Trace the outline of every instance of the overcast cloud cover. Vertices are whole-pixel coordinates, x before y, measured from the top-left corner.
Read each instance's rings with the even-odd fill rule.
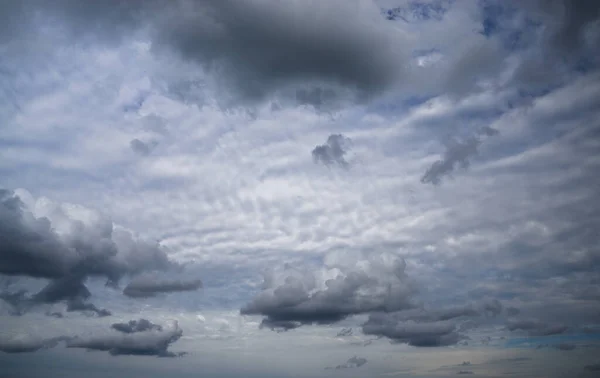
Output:
[[[443,377],[460,374],[531,377],[593,377],[600,365],[600,197],[600,3],[594,0],[329,0],[185,0],[79,1],[7,0],[0,3],[0,352],[0,375],[30,377],[125,376],[244,376],[253,377],[404,376]]]

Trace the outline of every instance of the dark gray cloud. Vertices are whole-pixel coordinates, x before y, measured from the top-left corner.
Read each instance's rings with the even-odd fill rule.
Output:
[[[473,371],[465,370],[460,370],[460,371],[456,373],[459,375],[471,375],[475,373]]]
[[[330,166],[336,164],[344,168],[348,168],[349,164],[344,157],[347,153],[351,140],[348,138],[340,134],[333,134],[328,137],[326,144],[316,146],[312,151],[312,156],[315,163],[321,163],[327,166]]]
[[[104,309],[100,309],[86,300],[92,295],[82,281],[86,278],[76,275],[71,275],[51,281],[43,288],[38,292],[32,295],[28,295],[27,291],[23,290],[12,293],[7,291],[0,293],[0,298],[11,305],[14,310],[13,315],[21,315],[28,311],[32,307],[44,304],[51,304],[63,301],[67,303],[67,312],[81,311],[87,313],[93,313],[100,317],[111,315],[110,311]],[[62,317],[61,313],[53,313],[55,317]]]
[[[70,338],[62,336],[48,339],[40,339],[26,338],[7,340],[0,340],[0,351],[7,353],[29,353],[37,351],[42,349],[46,349],[55,347],[59,342],[64,341],[68,341]]]
[[[135,239],[129,232],[119,229],[114,229],[111,220],[100,215],[85,222],[72,217],[59,206],[56,206],[49,217],[36,217],[12,191],[0,189],[0,270],[0,274],[11,276],[23,276],[49,279],[47,286],[37,293],[27,297],[26,292],[16,293],[3,293],[1,297],[15,308],[17,312],[25,311],[30,305],[66,301],[69,305],[68,311],[92,311],[100,315],[107,315],[106,310],[100,310],[85,301],[91,294],[85,285],[85,280],[91,276],[105,277],[114,284],[124,275],[134,275],[145,271],[166,270],[178,266],[169,260],[164,248],[157,244]],[[69,228],[63,228],[61,233],[57,232],[51,218],[57,219],[63,227],[67,223]]]
[[[131,320],[127,323],[113,323],[111,326],[113,329],[126,334],[146,331],[151,330],[155,330],[162,331],[162,326],[153,323],[146,319],[141,318],[138,320]]]
[[[537,320],[525,319],[510,319],[507,323],[507,329],[511,331],[519,330],[527,332],[530,336],[544,336],[564,333],[568,327],[564,325],[560,324],[551,324],[543,322]]]
[[[383,336],[397,342],[406,343],[412,346],[419,347],[432,347],[452,345],[456,344],[465,337],[458,332],[455,322],[445,321],[419,322],[399,320],[394,314],[375,313],[370,315],[367,321],[362,326],[363,333],[369,335]]]
[[[355,2],[333,1],[322,3],[293,2],[289,3],[249,1],[245,2],[227,0],[217,2],[213,1],[179,2],[177,6],[171,6],[159,27],[155,41],[176,51],[186,58],[199,62],[206,67],[222,70],[228,79],[225,83],[231,85],[240,97],[247,100],[259,99],[291,84],[315,81],[337,84],[355,89],[366,96],[381,92],[395,83],[399,75],[397,50],[389,47],[397,43],[384,31],[385,25],[371,21],[368,14],[359,14]],[[373,16],[377,10],[372,7]]]
[[[127,296],[136,298],[145,297],[153,297],[162,293],[169,293],[187,291],[195,291],[202,287],[202,281],[198,279],[192,280],[181,280],[161,281],[145,276],[135,278],[124,288],[123,293]]]
[[[168,351],[170,345],[178,340],[182,336],[183,332],[176,322],[161,329],[154,328],[142,331],[126,334],[121,333],[110,334],[102,336],[78,337],[70,339],[67,343],[67,347],[72,348],[83,348],[89,350],[107,351],[112,355],[140,355],[164,357],[175,357],[181,355]]]
[[[51,312],[49,311],[44,314],[47,316],[57,318],[62,318],[65,316],[60,312]]]
[[[421,179],[421,183],[429,183],[436,185],[440,183],[443,177],[449,175],[455,170],[457,166],[463,169],[469,168],[470,163],[470,159],[478,153],[478,149],[482,141],[481,136],[493,136],[498,134],[497,130],[487,126],[478,130],[476,134],[466,138],[462,139],[453,138],[445,143],[446,150],[443,155],[442,159],[435,161],[427,170]]]
[[[514,307],[507,307],[505,311],[508,316],[515,316],[520,314],[520,310],[518,308]]]
[[[349,316],[376,311],[395,311],[412,307],[410,299],[412,288],[409,284],[404,273],[405,261],[392,256],[385,267],[378,261],[372,261],[370,267],[363,270],[354,270],[325,281],[321,287],[314,272],[298,272],[289,267],[284,270],[278,281],[270,276],[265,276],[265,289],[241,309],[241,314],[254,315],[264,315],[268,324],[278,324],[273,322],[290,321],[305,324],[332,324]]]
[[[329,367],[325,368],[326,370],[333,369],[346,369],[357,368],[367,363],[368,362],[366,358],[359,357],[355,356],[354,356],[349,359],[348,359],[346,363],[338,365],[334,367]]]
[[[394,38],[394,29],[382,21],[374,4],[370,7],[360,6],[354,1],[335,0],[324,3],[302,2],[281,3],[277,1],[189,0],[105,1],[85,7],[73,0],[59,0],[49,4],[42,0],[26,0],[23,4],[3,5],[3,26],[0,30],[0,42],[13,40],[17,37],[32,38],[41,33],[41,26],[51,22],[72,40],[115,43],[143,28],[155,51],[167,51],[202,66],[204,70],[218,75],[220,84],[234,101],[255,102],[286,88],[313,82],[324,83],[356,90],[362,100],[381,93],[395,84],[401,76],[400,33]]]

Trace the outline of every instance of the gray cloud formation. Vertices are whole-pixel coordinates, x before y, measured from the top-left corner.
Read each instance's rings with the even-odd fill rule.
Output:
[[[183,332],[175,321],[174,323],[160,329],[154,328],[132,333],[119,333],[102,336],[80,337],[70,339],[67,343],[67,347],[72,348],[83,348],[89,350],[107,351],[112,355],[139,355],[165,357],[174,357],[182,355],[171,352],[168,349],[171,344],[175,342],[182,336]]]
[[[187,291],[195,291],[202,287],[202,281],[198,279],[188,281],[184,280],[159,281],[146,276],[135,277],[124,289],[123,292],[126,296],[137,298],[144,297],[153,297],[162,293],[169,293]]]
[[[312,151],[312,156],[315,163],[320,163],[329,166],[336,164],[344,168],[347,168],[349,164],[344,157],[347,153],[351,140],[348,138],[340,134],[333,134],[328,137],[326,144],[316,146]]]
[[[460,370],[460,371],[456,373],[459,375],[471,375],[475,373],[473,371],[465,370]]]
[[[349,359],[348,359],[346,363],[342,364],[336,366],[335,369],[344,369],[357,368],[367,363],[368,362],[366,358],[354,356]]]
[[[166,270],[177,266],[168,259],[164,249],[156,243],[151,243],[135,238],[129,232],[114,228],[110,219],[93,212],[85,212],[83,208],[75,208],[70,205],[59,205],[45,199],[37,201],[37,210],[44,212],[44,216],[35,216],[24,202],[11,191],[0,188],[0,270],[0,274],[12,276],[24,276],[50,279],[48,285],[36,294],[27,297],[24,293],[3,294],[2,298],[23,311],[29,306],[42,303],[53,303],[64,300],[68,302],[70,310],[94,311],[99,315],[107,315],[106,311],[82,302],[91,296],[85,285],[85,280],[91,276],[106,277],[110,282],[115,283],[124,275],[133,275],[145,271]]]
[[[471,158],[478,153],[478,148],[482,142],[481,134],[488,137],[498,134],[497,130],[487,126],[480,129],[477,134],[461,140],[454,138],[448,141],[445,146],[446,150],[443,155],[442,159],[435,161],[427,170],[421,179],[421,183],[430,183],[436,185],[440,183],[443,177],[452,173],[457,166],[465,169],[469,167]]]
[[[113,329],[126,334],[146,331],[151,330],[155,330],[162,331],[162,326],[153,323],[146,319],[141,318],[138,320],[131,320],[127,323],[113,323],[111,326]]]
[[[390,313],[372,313],[362,327],[363,333],[388,338],[395,341],[418,347],[425,347],[444,346],[456,344],[466,338],[460,333],[475,325],[463,320],[474,317],[494,317],[502,314],[503,306],[498,300],[485,300],[478,304],[473,304],[435,309],[411,309]]]
[[[304,2],[296,1],[286,3],[258,1],[241,2],[226,0],[222,1],[183,1],[169,8],[157,31],[155,41],[180,53],[185,57],[199,62],[209,69],[217,68],[223,71],[238,94],[245,100],[256,100],[291,84],[316,81],[345,86],[357,90],[365,96],[379,93],[394,84],[399,75],[399,53],[392,46],[396,44],[385,25],[379,22],[376,7],[358,7],[355,1]]]
[[[507,329],[511,331],[519,330],[527,332],[530,336],[543,336],[559,334],[564,333],[568,327],[564,325],[560,324],[551,324],[535,320],[527,319],[510,319],[507,323]]]
[[[266,316],[265,322],[267,326],[276,322],[298,322],[304,324],[331,324],[352,315],[378,311],[395,311],[411,307],[410,296],[413,290],[408,283],[404,272],[405,268],[405,261],[394,255],[376,256],[372,254],[361,268],[355,266],[331,278],[320,282],[318,272],[311,271],[301,272],[288,267],[280,272],[273,272],[265,276],[264,290],[240,310],[242,314]]]
[[[393,314],[375,313],[370,315],[367,321],[363,325],[362,329],[364,334],[370,335],[383,336],[395,341],[408,344],[417,347],[431,347],[452,345],[457,343],[464,338],[464,337],[457,332],[457,328],[455,322],[445,321],[419,322],[411,321],[401,321]]]
[[[62,336],[48,339],[42,339],[26,338],[6,340],[0,340],[0,351],[7,353],[28,353],[37,351],[42,349],[46,349],[55,347],[59,342],[64,341],[68,341],[70,338]]]
[[[401,74],[399,34],[394,37],[394,29],[382,21],[376,5],[343,0],[320,2],[295,1],[283,3],[276,1],[193,0],[107,1],[83,7],[77,1],[65,0],[54,1],[51,5],[42,0],[25,0],[23,4],[2,4],[3,27],[0,31],[0,42],[33,37],[41,32],[41,26],[51,22],[70,38],[106,43],[117,42],[137,31],[144,29],[155,51],[166,50],[201,65],[205,71],[218,74],[220,82],[236,101],[254,102],[288,87],[313,82],[349,88],[357,91],[363,99],[382,92],[396,83]]]

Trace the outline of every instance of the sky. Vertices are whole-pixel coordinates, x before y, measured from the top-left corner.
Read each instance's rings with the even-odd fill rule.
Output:
[[[9,0],[0,2],[0,377],[165,377],[449,377],[454,375],[540,377],[594,377],[600,370],[600,5],[596,0],[179,0],[79,1]]]

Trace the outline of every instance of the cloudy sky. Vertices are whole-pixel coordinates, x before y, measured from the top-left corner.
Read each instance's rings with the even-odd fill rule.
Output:
[[[457,375],[539,377],[594,377],[600,368],[600,4],[595,0],[285,0],[84,0],[1,0],[0,6],[0,377],[164,377],[332,377],[445,377]]]

